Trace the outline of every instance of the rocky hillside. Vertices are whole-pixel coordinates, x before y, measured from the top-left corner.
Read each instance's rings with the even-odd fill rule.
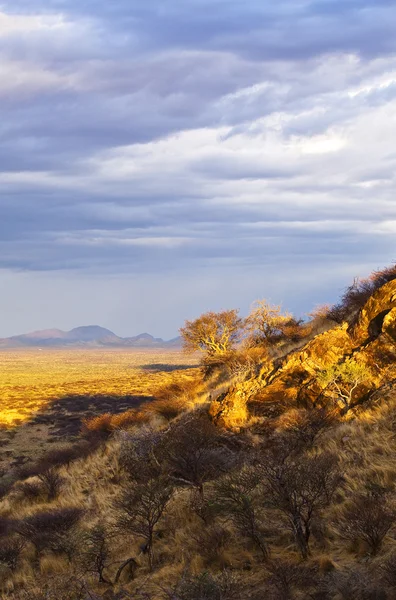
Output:
[[[274,405],[304,407],[327,406],[334,396],[332,390],[324,389],[319,376],[324,371],[336,365],[351,362],[366,366],[367,370],[356,391],[359,401],[354,409],[376,395],[378,397],[383,390],[392,387],[394,381],[393,374],[396,358],[396,279],[387,283],[374,292],[361,311],[356,322],[350,325],[346,322],[332,327],[327,331],[316,336],[297,351],[292,352],[282,359],[269,361],[262,365],[257,375],[242,382],[238,382],[226,393],[213,402],[210,408],[210,414],[217,423],[226,426],[243,425],[252,411],[264,415],[269,412]]]
[[[79,442],[59,448],[19,472],[19,479],[4,492],[0,507],[0,587],[2,599],[29,600],[396,600],[396,268],[391,268],[348,290],[339,305],[320,313],[307,323],[282,319],[287,326],[271,346],[237,346],[229,353],[206,357],[197,379],[162,387],[150,404],[116,415],[106,413],[85,421]]]

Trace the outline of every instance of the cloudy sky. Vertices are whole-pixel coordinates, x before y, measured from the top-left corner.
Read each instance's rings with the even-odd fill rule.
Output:
[[[335,300],[354,276],[395,262],[396,216],[395,180],[396,157],[396,6],[391,0],[101,0],[5,0],[0,7],[0,337],[40,328],[100,324],[128,336],[145,331],[172,338],[183,321],[210,309],[239,307],[244,314],[253,300],[265,297],[301,315],[319,303]]]

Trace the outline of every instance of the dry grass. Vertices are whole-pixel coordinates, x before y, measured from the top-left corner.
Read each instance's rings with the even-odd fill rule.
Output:
[[[0,489],[15,477],[19,468],[35,460],[48,451],[78,438],[84,419],[92,419],[105,413],[112,413],[112,429],[127,426],[140,420],[147,421],[148,415],[135,415],[145,403],[152,405],[152,412],[162,414],[170,407],[160,407],[165,389],[175,389],[185,384],[187,390],[199,373],[196,368],[197,358],[187,357],[178,351],[116,350],[43,350],[23,350],[0,351]],[[159,405],[154,402],[158,391]]]
[[[152,396],[154,388],[183,379],[191,378],[192,372],[187,368],[196,366],[197,362],[196,358],[186,357],[179,351],[83,350],[63,350],[22,350],[0,351],[0,426],[18,424],[27,420],[36,412],[43,409],[49,402],[63,397],[78,396],[112,395],[119,396]]]

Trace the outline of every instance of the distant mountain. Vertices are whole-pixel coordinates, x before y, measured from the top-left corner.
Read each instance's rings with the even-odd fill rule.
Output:
[[[108,339],[110,340],[114,339],[115,340],[121,339],[115,334],[111,331],[105,328],[98,326],[93,325],[89,326],[83,326],[75,328],[70,331],[66,334],[68,340],[75,341],[83,342],[100,341]]]
[[[182,344],[180,338],[175,338],[169,341],[165,341],[161,338],[156,338],[147,333],[143,333],[136,336],[123,338],[118,336],[113,332],[108,329],[95,325],[77,327],[67,332],[57,329],[51,329],[36,331],[29,333],[0,339],[0,348],[37,347],[120,347],[143,348],[173,348],[178,347]]]

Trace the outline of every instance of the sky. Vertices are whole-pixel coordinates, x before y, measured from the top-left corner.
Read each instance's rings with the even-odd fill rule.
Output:
[[[182,323],[208,310],[239,308],[245,315],[254,299],[264,298],[302,316],[318,304],[334,302],[355,276],[364,276],[395,261],[396,208],[395,189],[396,157],[396,10],[394,0],[148,0],[4,0],[0,5],[0,337],[46,328],[100,324],[123,336],[148,331],[156,336],[174,337]]]

